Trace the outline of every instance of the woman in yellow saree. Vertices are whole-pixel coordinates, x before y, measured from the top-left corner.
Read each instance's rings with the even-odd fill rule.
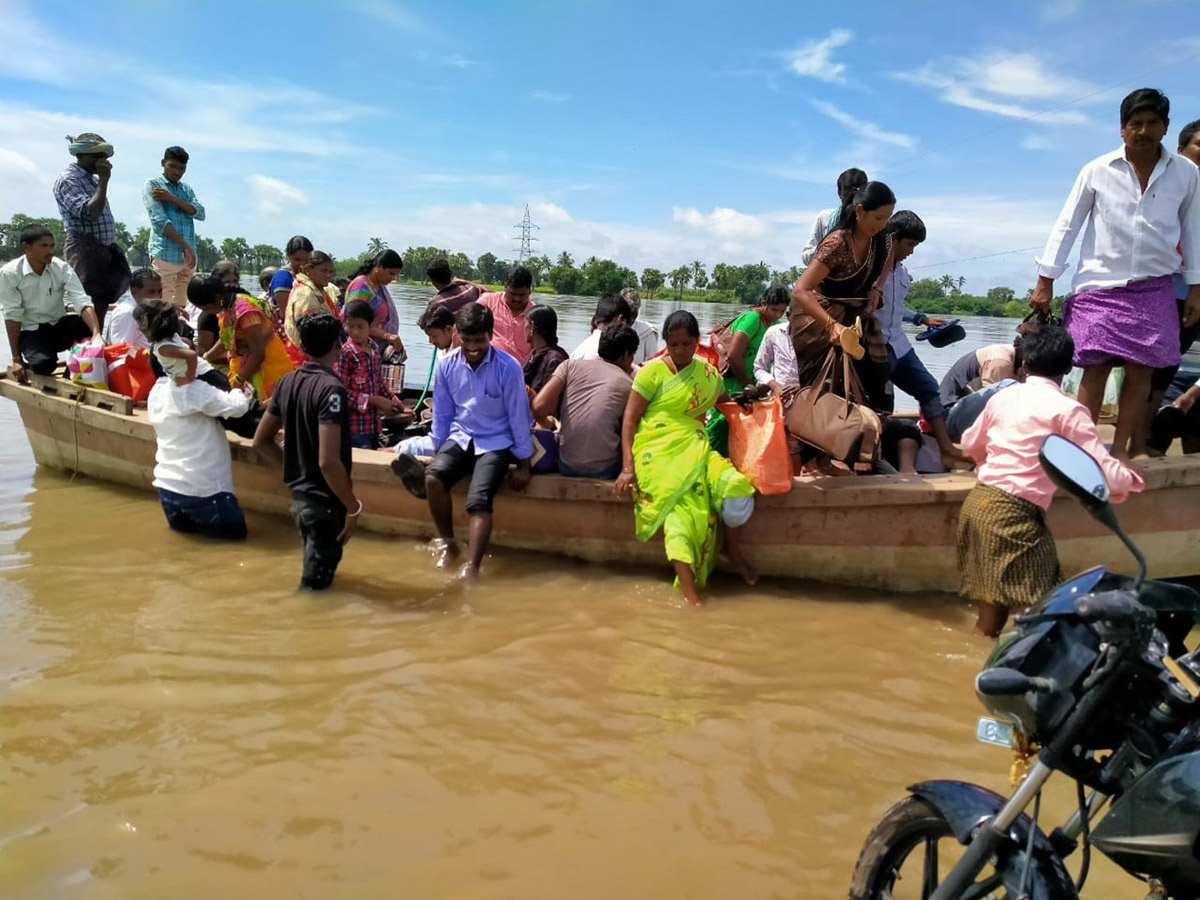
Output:
[[[670,314],[662,330],[668,353],[647,363],[637,372],[624,415],[622,434],[623,469],[614,486],[617,495],[634,494],[636,537],[644,543],[662,528],[666,553],[676,569],[677,585],[691,604],[702,604],[697,589],[705,586],[718,549],[718,517],[725,525],[725,555],[749,585],[757,578],[741,552],[740,530],[752,515],[754,487],[729,461],[711,449],[704,423],[705,415],[719,400],[726,399],[723,380],[714,367],[696,354],[700,333],[695,316],[683,310]]]

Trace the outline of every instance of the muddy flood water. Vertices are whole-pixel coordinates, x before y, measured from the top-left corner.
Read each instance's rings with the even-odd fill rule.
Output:
[[[968,633],[972,615],[952,596],[884,594],[767,579],[754,590],[717,576],[704,609],[686,608],[662,570],[590,565],[497,548],[479,584],[464,589],[435,572],[425,547],[415,541],[356,534],[331,592],[299,595],[299,540],[289,520],[249,514],[250,541],[225,547],[169,533],[154,496],[36,468],[14,404],[0,399],[0,896],[7,898],[598,898],[796,898],[845,896],[860,845],[870,828],[910,783],[931,778],[963,778],[1006,793],[1009,754],[973,741],[978,706],[971,683],[990,645]],[[1088,897],[1141,896],[1136,882],[1094,857]],[[565,347],[583,335],[587,303],[563,299]],[[1047,830],[1066,816],[1069,794],[1065,780],[1042,814]],[[410,328],[410,382],[428,366],[427,349]],[[421,292],[412,290],[401,315],[407,322]]]

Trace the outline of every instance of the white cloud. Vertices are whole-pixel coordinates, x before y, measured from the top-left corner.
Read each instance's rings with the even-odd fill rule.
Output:
[[[1010,54],[992,53],[975,59],[965,59],[958,61],[963,78],[983,91],[1009,97],[1032,99],[1070,99],[1095,90],[1096,86],[1084,80],[1047,70],[1039,58],[1031,54]]]
[[[531,202],[529,206],[531,218],[535,224],[562,225],[572,221],[570,214],[560,205],[549,202]]]
[[[534,90],[529,94],[529,98],[536,101],[548,103],[564,103],[571,99],[569,94],[544,90]]]
[[[421,18],[393,0],[357,0],[353,4],[365,19],[411,35],[427,35],[430,29]]]
[[[825,38],[806,42],[786,55],[789,70],[798,75],[812,77],[824,81],[837,83],[843,82],[846,64],[833,62],[833,51],[849,43],[853,36],[853,32],[846,29],[833,29]]]
[[[706,214],[693,207],[675,206],[671,217],[674,222],[719,242],[722,249],[731,252],[738,252],[751,242],[765,237],[770,229],[767,223],[758,217],[725,207],[717,207],[710,213]]]
[[[15,151],[0,146],[0,177],[31,178],[43,180],[36,164],[29,158]]]
[[[1051,22],[1060,22],[1074,16],[1084,8],[1083,0],[1043,0],[1042,11],[1043,18]]]
[[[908,135],[883,131],[880,127],[872,123],[859,119],[830,103],[822,101],[813,101],[814,107],[823,114],[842,124],[849,130],[865,140],[888,144],[908,149],[915,147],[916,139]]]
[[[305,206],[309,204],[308,196],[298,188],[281,180],[260,174],[251,174],[246,179],[257,209],[262,215],[272,216],[280,214],[288,207]]]
[[[458,52],[450,53],[436,53],[423,49],[418,48],[411,53],[412,58],[427,63],[461,69],[466,69],[483,65],[482,62]]]
[[[893,77],[901,81],[933,89],[940,93],[942,100],[950,104],[1008,118],[1026,119],[1047,125],[1080,125],[1090,121],[1082,111],[1057,109],[1040,110],[1024,105],[1022,101],[1062,102],[1066,105],[1087,100],[1099,92],[1088,82],[1046,69],[1037,58],[1029,54],[1006,54],[991,53],[975,58],[950,58],[931,61],[913,71],[893,73]]]
[[[1044,150],[1055,149],[1060,145],[1046,136],[1041,134],[1030,134],[1021,140],[1019,146],[1025,149],[1036,150]]]

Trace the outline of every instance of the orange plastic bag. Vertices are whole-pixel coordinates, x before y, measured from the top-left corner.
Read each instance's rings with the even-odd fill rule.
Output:
[[[104,355],[108,368],[108,386],[111,391],[122,394],[138,402],[145,402],[156,380],[149,359],[149,352],[146,348],[133,346],[127,343],[119,343],[104,347]]]
[[[782,404],[777,396],[766,400],[753,402],[748,412],[736,403],[721,403],[718,408],[728,421],[730,458],[735,468],[751,481],[759,493],[766,495],[787,493],[792,487],[792,471]]]

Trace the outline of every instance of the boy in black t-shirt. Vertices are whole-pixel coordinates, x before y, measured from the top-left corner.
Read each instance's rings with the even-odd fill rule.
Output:
[[[292,490],[292,514],[303,538],[303,571],[301,589],[321,590],[329,587],[342,556],[343,545],[349,540],[363,506],[355,496],[351,480],[351,441],[347,395],[344,385],[333,371],[341,353],[341,323],[328,312],[312,312],[297,321],[301,347],[310,359],[279,381],[254,437],[254,448],[263,458],[282,465],[284,480]],[[281,424],[286,435],[283,449],[277,445],[276,439]]]

